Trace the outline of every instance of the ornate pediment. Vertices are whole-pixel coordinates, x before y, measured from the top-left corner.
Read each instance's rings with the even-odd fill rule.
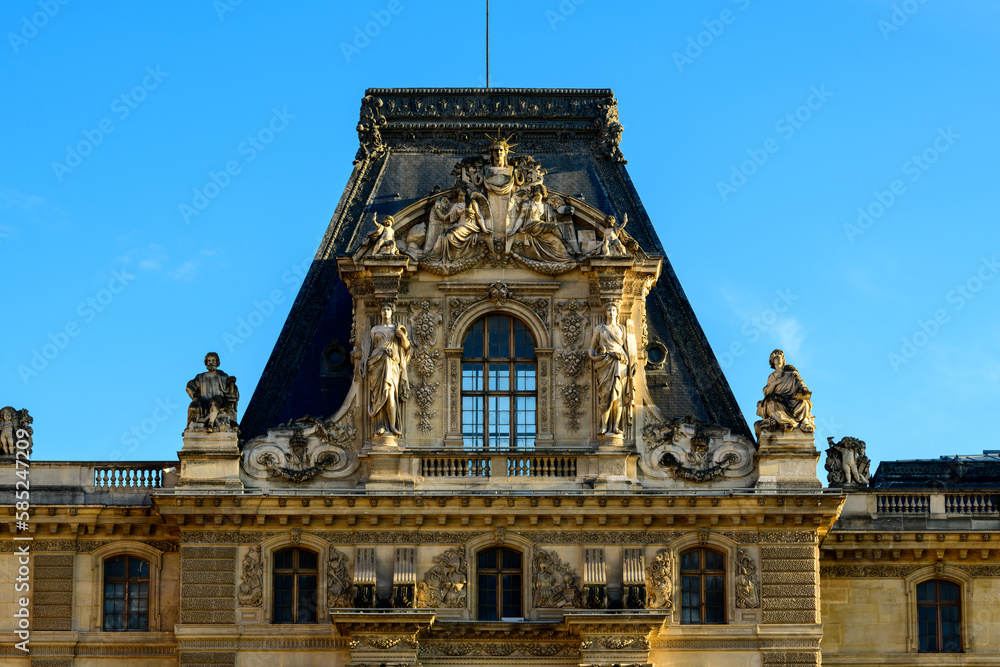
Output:
[[[358,468],[358,461],[356,452],[357,430],[355,423],[354,407],[350,406],[343,414],[326,419],[318,419],[308,416],[268,430],[267,436],[255,438],[244,445],[242,466],[245,473],[251,477],[260,480],[284,481],[295,484],[307,483],[317,478],[329,480],[347,478]]]
[[[381,220],[373,216],[375,228],[352,257],[356,262],[368,257],[407,255],[421,268],[437,275],[448,276],[479,267],[522,267],[544,275],[556,276],[567,272],[592,259],[619,259],[646,260],[647,256],[625,230],[627,215],[620,222],[576,198],[550,190],[544,184],[545,169],[530,156],[508,156],[513,146],[500,136],[490,138],[489,157],[473,156],[459,160],[451,173],[455,180],[452,189],[434,193]]]
[[[648,410],[642,436],[645,444],[640,464],[648,476],[661,479],[670,478],[697,483],[705,483],[725,478],[739,478],[748,476],[753,472],[756,452],[754,445],[744,437],[732,434],[726,427],[707,425],[689,416],[670,419],[660,419]]]

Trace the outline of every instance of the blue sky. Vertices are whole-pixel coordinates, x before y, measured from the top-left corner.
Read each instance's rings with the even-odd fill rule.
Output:
[[[749,422],[768,372],[769,350],[781,346],[812,390],[820,437],[851,435],[865,439],[872,462],[1000,449],[992,428],[1000,405],[1000,189],[996,184],[1000,4],[987,0],[838,0],[834,2],[707,0],[695,3],[501,2],[491,5],[491,85],[515,87],[610,87],[618,97],[628,169]],[[483,87],[484,19],[475,2],[265,3],[259,0],[149,3],[11,0],[0,5],[0,84],[5,92],[0,168],[0,248],[5,312],[0,360],[0,403],[28,408],[35,418],[36,459],[162,460],[176,457],[187,403],[184,387],[210,348],[220,352],[223,369],[237,376],[246,406],[352,168],[359,102],[366,87]],[[241,319],[254,322],[248,337],[236,332]]]

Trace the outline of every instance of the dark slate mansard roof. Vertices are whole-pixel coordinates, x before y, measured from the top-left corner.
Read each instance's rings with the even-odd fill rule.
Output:
[[[629,218],[628,231],[647,254],[664,256],[662,276],[648,298],[649,340],[661,340],[668,350],[670,375],[650,376],[651,394],[666,417],[691,415],[705,422],[719,424],[752,439],[751,433],[718,363],[682,289],[627,172],[618,143],[621,133],[616,100],[609,89],[368,89],[363,100],[358,131],[361,144],[349,180],[240,425],[243,440],[264,434],[267,428],[307,415],[326,417],[338,410],[351,384],[350,349],[351,297],[337,275],[336,258],[356,249],[372,227],[372,214],[389,215],[430,193],[436,185],[445,190],[453,185],[452,169],[460,158],[486,153],[486,134],[513,135],[514,155],[531,155],[546,171],[545,186],[582,199],[602,211]],[[336,368],[324,362],[325,350],[342,359],[347,351],[348,361]]]

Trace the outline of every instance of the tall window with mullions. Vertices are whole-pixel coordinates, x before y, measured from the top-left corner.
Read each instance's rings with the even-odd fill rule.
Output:
[[[494,314],[482,318],[472,325],[466,335],[463,346],[462,375],[462,424],[464,445],[466,449],[483,450],[533,449],[536,433],[536,406],[537,400],[535,342],[530,332],[522,322],[510,316]]]
[[[317,600],[318,558],[317,553],[301,548],[289,548],[274,553],[273,582],[273,609],[272,622],[277,624],[294,623],[317,623]]]
[[[682,553],[681,562],[682,624],[725,624],[725,558],[722,553],[706,548],[697,548]]]
[[[147,561],[131,556],[119,556],[106,559],[104,563],[104,608],[103,631],[148,631],[149,579],[149,565]]]
[[[960,585],[942,580],[932,580],[917,585],[917,603],[919,634],[919,651],[953,653],[962,651],[960,624],[961,614]]]
[[[523,617],[522,606],[522,554],[514,549],[499,547],[491,547],[477,553],[478,601],[478,621],[496,621]]]

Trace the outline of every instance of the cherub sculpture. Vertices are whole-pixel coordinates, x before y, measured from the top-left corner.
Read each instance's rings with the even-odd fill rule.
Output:
[[[605,220],[605,226],[603,240],[598,252],[602,256],[623,256],[627,254],[620,237],[623,233],[624,228],[628,221],[628,217],[625,213],[621,225],[616,225],[616,218],[611,215],[607,216]]]
[[[393,228],[394,220],[392,216],[386,216],[383,223],[378,222],[377,213],[372,217],[376,230],[370,233],[370,236],[373,240],[373,248],[371,253],[373,256],[386,255],[398,255],[399,253],[395,240]]]
[[[833,442],[833,437],[828,437],[829,448],[826,450],[827,456],[825,467],[828,472],[828,483],[830,487],[839,487],[855,485],[867,486],[869,482],[870,459],[866,455],[866,442],[853,437],[844,437],[837,443]]]

